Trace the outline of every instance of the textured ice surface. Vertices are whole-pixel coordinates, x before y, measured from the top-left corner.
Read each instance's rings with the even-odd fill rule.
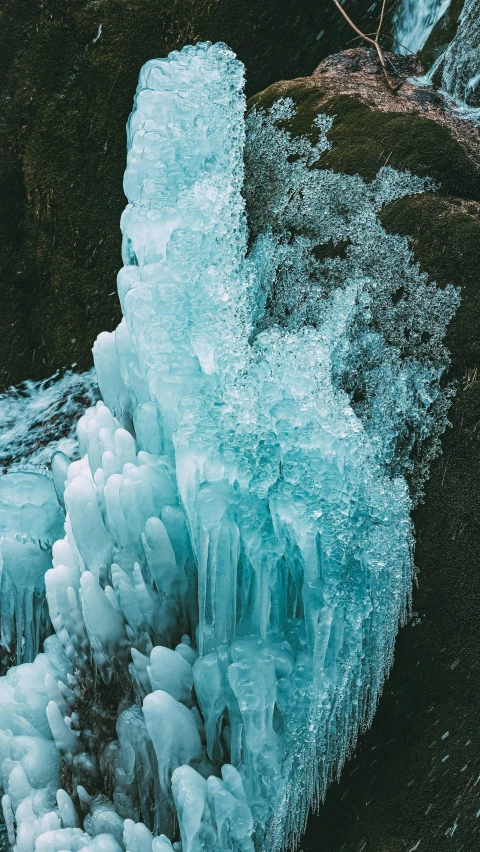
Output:
[[[0,648],[3,653],[12,653],[17,661],[32,661],[49,629],[45,597],[44,574],[51,565],[51,547],[63,530],[63,473],[77,453],[76,424],[79,414],[99,397],[94,370],[82,374],[67,373],[42,382],[27,381],[19,388],[12,388],[0,395],[0,467],[9,474],[0,477]]]
[[[0,477],[0,646],[9,652],[16,645],[16,661],[32,661],[47,631],[44,577],[51,564],[51,547],[62,530],[63,514],[59,505],[53,482],[43,474],[14,472]]]
[[[376,219],[383,202],[425,189],[426,181],[385,168],[373,183],[312,168],[327,147],[331,119],[319,116],[315,143],[291,138],[286,128],[295,106],[289,100],[248,119],[246,149],[242,66],[224,45],[199,45],[148,63],[142,70],[128,130],[127,207],[122,218],[124,266],[117,279],[124,320],[114,333],[101,333],[93,349],[102,399],[78,421],[79,460],[54,457],[52,468],[58,507],[65,507],[65,535],[54,543],[44,585],[55,636],[47,639],[47,655],[7,673],[0,757],[5,820],[18,852],[77,850],[148,852],[222,850],[282,849],[298,835],[311,803],[319,802],[332,775],[339,771],[361,728],[369,723],[392,658],[395,635],[407,609],[412,570],[411,488],[416,499],[445,422],[448,396],[439,387],[448,358],[441,340],[458,298],[452,287],[440,291],[420,273],[404,239],[386,234]],[[31,673],[39,681],[35,701],[24,707],[8,681]],[[28,771],[10,733],[27,738]],[[248,236],[242,186],[247,200],[250,230]]]

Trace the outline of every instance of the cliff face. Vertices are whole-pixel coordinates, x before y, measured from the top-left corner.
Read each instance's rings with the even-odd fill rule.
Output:
[[[0,75],[2,79],[0,122],[0,272],[2,307],[0,326],[1,387],[30,378],[43,378],[74,363],[82,370],[91,365],[91,346],[99,330],[114,328],[119,319],[114,279],[121,263],[119,221],[124,202],[122,179],[125,166],[125,123],[130,111],[139,69],[145,61],[198,40],[227,41],[248,68],[247,90],[252,95],[276,80],[310,73],[322,58],[348,44],[354,35],[330,0],[267,0],[261,3],[253,0],[110,0],[5,0],[0,11]],[[352,0],[346,5],[360,25],[371,31],[376,22],[375,5],[368,0]]]
[[[345,766],[339,783],[333,783],[318,817],[311,817],[301,845],[305,852],[402,852],[415,849],[435,852],[444,840],[455,836],[455,849],[471,852],[478,847],[478,784],[480,746],[477,687],[480,674],[477,620],[480,597],[477,570],[480,554],[480,502],[478,493],[480,384],[478,380],[480,307],[478,272],[480,264],[480,199],[478,135],[468,122],[457,121],[446,111],[443,100],[431,89],[419,90],[406,82],[395,97],[387,90],[368,50],[354,50],[326,59],[310,77],[276,84],[249,101],[258,108],[268,107],[281,97],[290,96],[296,104],[296,115],[289,123],[289,131],[308,137],[314,130],[314,118],[320,111],[335,117],[329,136],[333,148],[322,156],[319,166],[372,179],[383,164],[434,177],[438,190],[385,204],[379,218],[386,230],[408,237],[419,267],[441,285],[452,283],[461,287],[461,305],[446,337],[452,357],[450,375],[457,381],[457,394],[450,412],[451,427],[443,438],[443,454],[433,465],[424,503],[415,511],[417,587],[414,591],[412,618],[398,636],[394,666],[370,731],[363,736],[352,760]],[[417,60],[409,60],[402,71],[412,73]]]

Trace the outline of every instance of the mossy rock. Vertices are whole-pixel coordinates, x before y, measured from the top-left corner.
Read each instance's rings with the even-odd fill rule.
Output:
[[[320,169],[331,169],[337,173],[358,174],[367,181],[373,180],[381,167],[387,164],[399,170],[407,170],[421,177],[431,177],[443,192],[467,199],[480,199],[480,169],[446,126],[432,119],[413,113],[385,111],[371,106],[358,97],[342,94],[325,100],[325,89],[308,81],[295,83],[287,87],[272,86],[249,101],[249,108],[269,109],[278,98],[291,97],[296,107],[295,116],[283,125],[295,136],[304,136],[315,142],[319,132],[314,123],[319,111],[335,118],[328,135],[332,148],[323,154],[317,165]]]
[[[478,848],[478,826],[479,794],[475,782],[480,772],[480,734],[478,724],[478,683],[480,676],[480,640],[477,621],[480,608],[480,491],[478,487],[480,472],[480,292],[478,277],[480,265],[480,204],[430,194],[400,199],[385,206],[379,217],[386,230],[409,237],[414,255],[423,270],[440,284],[453,283],[461,286],[461,304],[448,332],[447,341],[452,357],[451,377],[457,381],[457,393],[449,415],[452,426],[442,438],[443,455],[433,463],[424,502],[414,513],[416,539],[415,562],[418,572],[418,585],[414,588],[412,617],[397,639],[393,670],[387,682],[371,729],[361,738],[353,758],[346,764],[339,782],[332,785],[318,816],[311,816],[302,843],[303,852],[386,852],[402,852],[416,848],[435,852],[455,836],[455,849],[473,852]]]
[[[407,170],[421,177],[431,177],[439,186],[443,192],[468,199],[480,199],[480,170],[467,155],[465,151],[446,126],[420,115],[380,111],[371,108],[359,99],[348,96],[340,96],[327,103],[322,111],[336,117],[328,137],[333,147],[322,158],[319,167],[349,174],[359,173],[365,180],[372,180],[382,166],[387,164],[398,170]]]
[[[0,389],[27,378],[42,378],[75,362],[81,370],[92,365],[91,346],[100,330],[114,328],[120,316],[116,291],[116,272],[121,265],[119,221],[125,202],[121,186],[125,162],[125,124],[131,109],[140,68],[145,61],[198,40],[227,41],[247,67],[247,93],[259,91],[278,79],[311,73],[321,59],[351,42],[351,31],[330,0],[263,0],[175,0],[22,0],[5,0],[0,11],[0,225],[0,279],[2,306],[0,321]],[[371,0],[349,0],[346,6],[362,27],[373,29],[378,11]]]
[[[452,369],[455,379],[461,381],[468,371],[480,366],[480,283],[479,279],[480,261],[480,205],[476,203],[466,203],[457,198],[427,194],[403,198],[384,206],[379,218],[384,228],[391,233],[398,233],[411,239],[416,260],[420,263],[421,269],[440,285],[453,284],[461,288],[461,302],[456,314],[448,329],[446,341],[448,348],[454,355]]]

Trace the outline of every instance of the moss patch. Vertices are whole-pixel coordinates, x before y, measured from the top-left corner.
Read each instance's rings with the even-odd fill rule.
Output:
[[[336,116],[328,137],[333,147],[322,156],[317,166],[349,174],[357,173],[366,180],[372,180],[382,166],[387,164],[399,170],[408,170],[421,177],[431,177],[439,184],[443,192],[469,199],[480,199],[480,169],[474,165],[465,152],[446,127],[430,119],[414,114],[387,112],[372,109],[359,99],[351,96],[340,96],[329,101],[321,110],[329,115]]]
[[[326,243],[315,245],[312,251],[316,261],[322,261],[335,258],[345,259],[347,250],[351,240],[341,240],[335,244],[333,240],[330,240]]]
[[[480,261],[480,203],[465,204],[454,198],[426,194],[418,196],[403,198],[385,206],[379,217],[383,226],[387,231],[411,237],[414,254],[422,269],[441,285],[451,283],[461,287],[461,304],[448,329],[446,342],[449,349],[454,354],[453,369],[456,378],[462,379],[466,371],[480,365],[480,283],[479,279]]]
[[[268,88],[263,92],[255,96],[248,101],[248,107],[268,111],[279,98],[289,98],[295,103],[295,115],[289,120],[279,122],[279,126],[287,130],[294,136],[305,136],[313,145],[318,142],[320,132],[314,122],[319,113],[318,103],[323,94],[321,87],[297,83],[279,91],[278,86],[274,85]]]

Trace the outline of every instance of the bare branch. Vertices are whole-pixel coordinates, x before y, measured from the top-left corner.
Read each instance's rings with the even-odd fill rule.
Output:
[[[383,25],[385,11],[386,5],[386,0],[383,0],[380,19],[379,24],[377,29],[375,41],[378,42],[381,32]]]
[[[371,38],[365,34],[355,25],[341,5],[339,0],[332,0],[337,7],[345,19],[358,35],[373,45],[375,45],[375,41]]]
[[[386,4],[386,0],[383,0],[380,20],[375,39],[364,33],[356,26],[342,6],[339,0],[332,0],[351,28],[364,40],[375,47],[382,69],[386,83],[389,89],[394,93],[400,88],[401,84],[395,85],[391,79],[387,69],[384,56],[383,51],[379,43],[379,39],[383,23]]]

